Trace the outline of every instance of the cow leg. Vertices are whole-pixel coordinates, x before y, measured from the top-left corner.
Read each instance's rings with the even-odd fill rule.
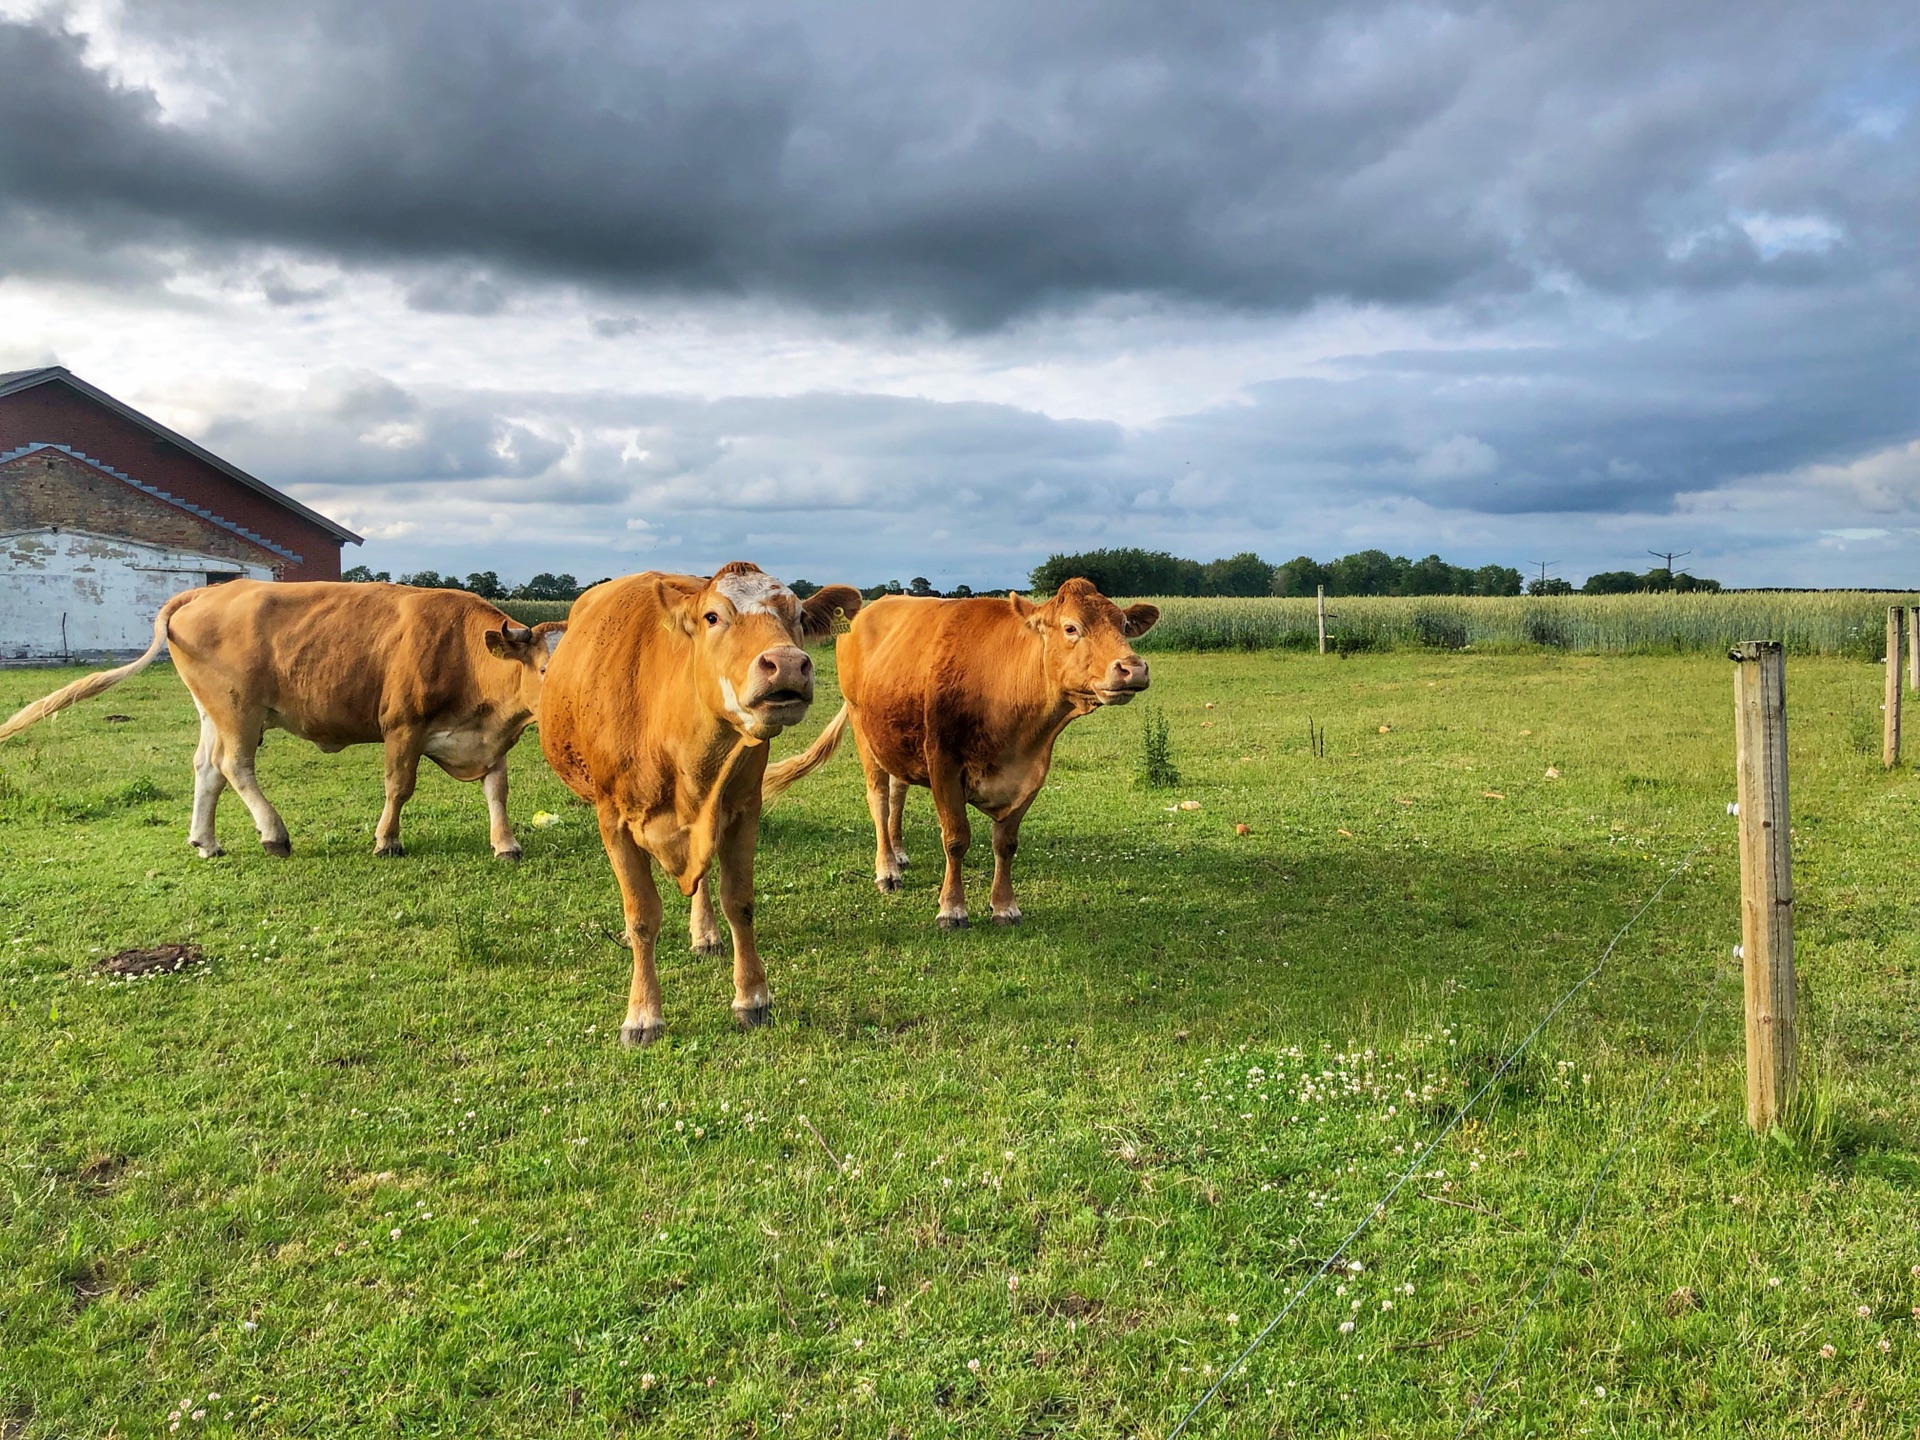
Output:
[[[227,781],[246,804],[254,820],[263,850],[270,855],[284,858],[290,854],[290,838],[282,819],[261,791],[255,771],[255,756],[262,732],[257,724],[250,724],[236,736],[221,736],[216,739],[216,757]]]
[[[507,807],[508,783],[507,762],[504,754],[483,776],[481,782],[489,813],[490,841],[496,858],[517,863],[523,858],[523,851],[511,828]],[[395,822],[397,827],[398,814],[396,809]]]
[[[990,900],[992,917],[996,925],[1018,925],[1021,920],[1021,913],[1014,898],[1011,877],[1011,867],[1017,848],[1019,829],[1031,801],[994,821],[992,841],[995,859],[995,867]]]
[[[374,853],[378,857],[398,857],[405,853],[400,838],[400,816],[402,808],[415,791],[419,761],[423,752],[423,737],[414,732],[397,730],[385,735],[385,803],[376,828]],[[504,773],[502,779],[502,799],[504,803]]]
[[[889,776],[887,832],[888,843],[897,869],[902,870],[909,867],[909,859],[904,848],[903,833],[903,815],[909,787],[906,781],[896,776]]]
[[[627,1013],[619,1035],[623,1046],[646,1046],[664,1034],[664,1020],[655,954],[664,910],[653,878],[651,858],[635,842],[626,824],[610,806],[601,806],[598,817],[601,836],[621,893],[627,938],[634,960]]]
[[[225,854],[218,841],[215,820],[218,799],[227,784],[217,759],[220,745],[217,727],[205,709],[200,709],[200,737],[194,758],[195,785],[189,838],[190,844],[203,858],[212,858]]]
[[[898,891],[902,885],[900,868],[889,831],[890,784],[897,783],[861,745],[860,756],[866,776],[868,804],[876,835],[875,870],[875,884],[882,893]]]
[[[942,833],[946,864],[936,923],[943,929],[965,928],[968,924],[964,890],[963,865],[970,844],[971,834],[963,781],[956,770],[937,766],[931,768],[930,779],[935,808]]]
[[[732,1009],[737,1023],[746,1029],[764,1023],[770,1016],[770,997],[763,964],[757,948],[754,926],[753,885],[755,851],[758,837],[758,812],[735,818],[733,825],[720,836],[718,847],[720,901],[733,937],[735,997]]]
[[[712,878],[710,874],[702,877],[693,895],[690,909],[689,924],[691,948],[695,954],[716,956],[726,953],[727,945],[715,919],[712,898]]]

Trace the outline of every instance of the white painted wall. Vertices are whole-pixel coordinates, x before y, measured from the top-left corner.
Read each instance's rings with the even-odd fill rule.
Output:
[[[249,578],[272,580],[270,568],[182,550],[172,550],[61,527],[0,534],[0,662],[57,659],[66,654],[81,659],[141,653],[151,640],[154,615],[164,601],[182,590],[208,583],[209,575],[240,573]]]

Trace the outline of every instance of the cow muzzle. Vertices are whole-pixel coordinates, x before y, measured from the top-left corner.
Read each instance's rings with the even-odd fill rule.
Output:
[[[1096,694],[1103,705],[1123,705],[1130,702],[1135,696],[1149,688],[1150,680],[1148,664],[1135,653],[1116,660],[1110,665],[1102,683],[1095,687]]]
[[[814,667],[810,656],[796,645],[770,647],[755,659],[747,687],[741,698],[743,707],[752,718],[754,731],[775,733],[804,719],[814,695]]]

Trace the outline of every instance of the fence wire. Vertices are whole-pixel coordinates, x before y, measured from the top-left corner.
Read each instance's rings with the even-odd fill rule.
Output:
[[[1679,1056],[1687,1050],[1706,1018],[1716,998],[1709,995],[1686,1034],[1669,1055],[1659,1074],[1648,1085],[1624,1133],[1599,1167],[1584,1205],[1557,1253],[1510,1329],[1492,1367],[1472,1398],[1455,1440],[1466,1435],[1485,1403],[1486,1398],[1501,1373],[1521,1329],[1540,1302],[1594,1207],[1601,1189],[1615,1161],[1634,1136],[1655,1091],[1665,1085]]]
[[[1500,1064],[1488,1079],[1458,1108],[1434,1138],[1412,1160],[1384,1195],[1372,1206],[1309,1277],[1294,1291],[1277,1315],[1259,1331],[1168,1434],[1168,1440],[1176,1440],[1326,1273],[1343,1258],[1354,1242],[1373,1223],[1485,1094],[1497,1083],[1559,1013],[1604,969],[1620,942],[1713,839],[1711,828],[1670,871],[1630,918],[1615,933],[1596,962],[1555,1003]]]

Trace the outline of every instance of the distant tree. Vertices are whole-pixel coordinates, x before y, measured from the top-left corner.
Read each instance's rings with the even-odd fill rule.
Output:
[[[1575,590],[1570,581],[1556,577],[1540,578],[1527,582],[1526,593],[1531,596],[1553,596],[1574,594]]]
[[[974,593],[971,587],[963,583],[955,586],[949,593],[949,598],[963,599],[973,597]]]
[[[1274,576],[1274,567],[1252,552],[1243,552],[1233,556],[1214,560],[1202,567],[1202,594],[1220,596],[1264,596],[1270,594]]]
[[[866,588],[861,591],[864,600],[872,600],[891,595],[900,595],[905,593],[905,588],[896,580],[891,580],[880,585]]]
[[[508,588],[503,586],[495,571],[468,573],[463,588],[484,599],[495,601],[509,598]]]
[[[1709,578],[1693,576],[1684,572],[1674,573],[1663,567],[1655,567],[1643,574],[1627,571],[1600,572],[1589,576],[1581,593],[1592,594],[1652,593],[1681,592],[1718,593],[1722,588],[1721,582]]]
[[[1623,570],[1600,572],[1589,575],[1581,589],[1581,593],[1595,595],[1635,593],[1646,589],[1643,576],[1635,572]]]
[[[582,588],[571,574],[556,574],[541,572],[512,591],[511,598],[527,600],[560,601],[570,601],[577,598]]]
[[[1196,595],[1201,593],[1203,567],[1197,562],[1177,557],[1163,551],[1126,548],[1050,556],[1030,573],[1030,590],[1036,598],[1052,595],[1067,579],[1084,578],[1109,597],[1152,595]]]
[[[939,592],[934,589],[928,579],[922,576],[916,576],[909,582],[907,593],[912,596],[924,598],[938,596]]]
[[[803,578],[790,582],[788,587],[796,597],[803,600],[818,592],[823,587]]]
[[[1397,558],[1377,549],[1370,549],[1338,558],[1328,567],[1330,582],[1327,588],[1330,594],[1342,596],[1371,596],[1404,594],[1405,576],[1411,565],[1403,558]]]
[[[390,582],[391,578],[390,571],[375,572],[363,564],[354,566],[343,572],[341,579],[346,582],[362,583],[379,582]]]
[[[1495,565],[1487,565],[1473,572],[1473,585],[1470,593],[1477,595],[1506,596],[1519,596],[1522,592],[1522,576],[1516,568]],[[1569,585],[1567,593],[1572,593]]]
[[[433,570],[429,569],[401,576],[399,583],[417,588],[452,589],[463,589],[456,577],[444,576]]]
[[[1327,584],[1329,578],[1327,568],[1308,556],[1299,556],[1274,568],[1270,591],[1275,596],[1290,597],[1313,597],[1320,586]]]

